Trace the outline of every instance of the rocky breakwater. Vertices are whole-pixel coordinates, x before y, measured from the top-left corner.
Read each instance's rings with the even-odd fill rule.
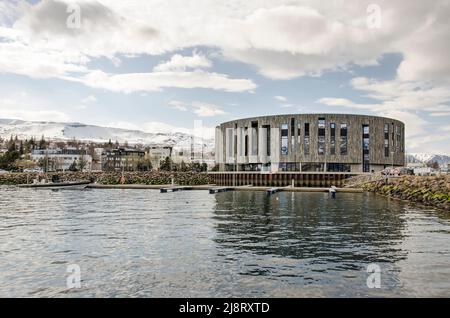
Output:
[[[61,181],[91,180],[91,181],[106,185],[125,184],[161,185],[171,184],[173,176],[174,184],[181,185],[202,185],[215,183],[212,177],[206,173],[188,172],[168,172],[151,171],[147,172],[125,172],[122,179],[122,172],[82,172],[48,173],[44,175],[51,181],[53,175],[57,175]],[[0,185],[14,185],[30,183],[37,175],[34,173],[5,173],[0,175]]]
[[[365,190],[375,192],[390,197],[437,207],[445,210],[450,211],[450,175],[426,176],[409,176],[385,179],[366,183],[362,186]]]

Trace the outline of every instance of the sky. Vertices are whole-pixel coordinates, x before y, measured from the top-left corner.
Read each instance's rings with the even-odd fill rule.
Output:
[[[208,135],[212,134],[216,125],[237,118],[279,114],[304,113],[354,113],[392,117],[405,122],[407,151],[450,155],[450,1],[399,0],[395,1],[230,0],[141,0],[118,1],[114,0],[43,0],[39,1],[0,0],[0,118],[14,118],[27,120],[75,122],[155,132],[180,131],[189,133],[200,119]]]

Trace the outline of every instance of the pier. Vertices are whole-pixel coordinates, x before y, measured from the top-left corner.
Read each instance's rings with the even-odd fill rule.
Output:
[[[213,187],[215,188],[210,188],[209,191],[210,194],[216,194],[216,193],[232,191],[235,189],[231,187]]]
[[[106,185],[93,183],[87,186],[88,189],[135,189],[162,190],[168,190],[167,192],[187,191],[194,190],[202,190],[207,191],[212,194],[231,191],[262,191],[266,192],[275,187],[256,186],[248,185],[232,187],[223,187],[212,185],[179,186],[172,187],[169,185],[156,185],[134,184],[126,184]],[[280,187],[282,192],[329,192],[329,187]],[[364,189],[358,188],[336,188],[336,192],[347,193],[362,193]],[[173,188],[179,189],[174,191]]]
[[[174,192],[186,190],[192,190],[193,188],[194,187],[186,186],[170,186],[172,187],[168,187],[162,188],[160,189],[160,193]]]

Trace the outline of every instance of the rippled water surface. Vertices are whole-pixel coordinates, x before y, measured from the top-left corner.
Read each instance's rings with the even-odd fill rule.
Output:
[[[154,190],[106,190],[60,191],[34,190],[2,187],[0,193],[0,296],[43,297],[238,297],[379,296],[450,296],[450,213],[416,207],[370,194],[339,194],[335,201],[324,193],[281,193],[268,197],[262,192],[231,192],[211,195],[204,191],[191,191],[161,194]],[[81,267],[81,289],[66,288],[67,268],[71,263]],[[373,263],[381,268],[381,289],[367,288],[367,266]]]

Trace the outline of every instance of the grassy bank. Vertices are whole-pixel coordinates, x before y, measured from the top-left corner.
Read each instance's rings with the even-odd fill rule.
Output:
[[[367,183],[363,187],[365,190],[375,192],[386,196],[419,203],[436,207],[450,211],[450,175],[441,175],[439,176],[404,176],[394,179],[390,179],[388,183],[383,180]]]
[[[173,176],[175,184],[184,185],[199,185],[210,184],[214,182],[211,176],[205,173],[183,172],[176,172],[172,173],[168,172],[162,172],[152,171],[148,172],[124,172],[124,184],[137,184],[156,185],[171,184],[171,176]],[[96,181],[97,183],[110,185],[119,184],[121,183],[121,172],[67,172],[65,173],[48,173],[47,176],[50,180],[53,175],[58,175],[61,181],[92,180]],[[16,185],[31,182],[37,175],[33,173],[8,173],[6,174],[0,174],[0,185]]]

